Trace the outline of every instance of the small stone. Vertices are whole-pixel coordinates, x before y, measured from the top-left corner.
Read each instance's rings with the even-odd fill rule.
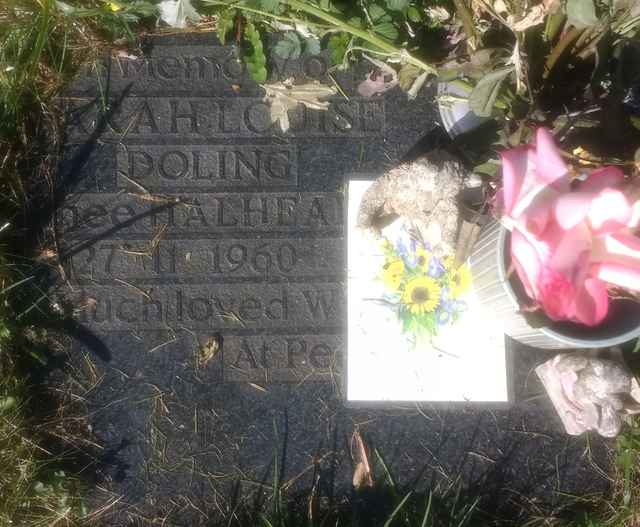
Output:
[[[460,220],[458,197],[468,173],[454,157],[442,150],[436,150],[410,163],[405,163],[389,171],[375,182],[364,195],[358,216],[358,227],[371,230],[379,238],[382,227],[399,217],[403,217],[415,225],[425,240],[429,242],[434,253],[439,257],[454,254]]]

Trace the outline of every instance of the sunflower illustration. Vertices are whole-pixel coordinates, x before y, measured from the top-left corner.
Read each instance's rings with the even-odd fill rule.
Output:
[[[433,279],[425,276],[421,276],[413,279],[407,284],[404,292],[402,298],[403,303],[407,306],[411,313],[418,315],[426,313],[433,312],[439,303],[440,297],[440,287],[437,282]]]
[[[461,265],[456,269],[449,272],[449,286],[451,293],[454,298],[458,298],[468,292],[472,284],[472,276],[470,270],[467,265]]]
[[[394,291],[398,289],[401,283],[403,277],[404,271],[404,263],[401,259],[397,259],[387,263],[384,268],[382,278],[385,285],[390,289]]]

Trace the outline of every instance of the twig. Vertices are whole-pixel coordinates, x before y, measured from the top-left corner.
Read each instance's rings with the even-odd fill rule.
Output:
[[[554,47],[545,64],[545,69],[543,75],[543,79],[547,79],[551,71],[562,54],[566,50],[578,39],[584,30],[573,27],[570,31],[568,31]]]

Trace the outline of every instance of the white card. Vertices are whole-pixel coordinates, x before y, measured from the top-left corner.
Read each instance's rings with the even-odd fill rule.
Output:
[[[455,323],[443,328],[431,342],[422,340],[418,346],[411,342],[411,334],[404,333],[396,312],[387,303],[379,301],[385,296],[385,286],[380,278],[385,259],[380,243],[356,228],[357,215],[363,194],[371,184],[371,181],[350,180],[348,196],[348,340],[347,347],[347,401],[359,402],[508,402],[508,379],[504,333],[496,318],[479,304],[472,290],[465,298],[468,308]]]

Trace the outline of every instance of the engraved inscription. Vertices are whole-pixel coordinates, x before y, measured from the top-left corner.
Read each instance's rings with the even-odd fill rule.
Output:
[[[249,78],[245,65],[232,49],[220,50],[216,53],[204,55],[194,55],[189,47],[175,46],[164,51],[171,54],[132,59],[120,58],[116,67],[112,68],[112,76],[116,81],[121,79],[131,81],[149,80],[174,81],[208,81],[225,80],[229,82],[238,82]],[[320,55],[302,57],[298,60],[273,61],[274,73],[280,78],[302,75],[311,79],[323,79],[331,65],[327,57]]]
[[[343,196],[339,193],[296,193],[180,194],[180,203],[164,202],[150,202],[132,195],[100,193],[74,202],[71,198],[57,213],[58,225],[66,239],[90,237],[104,231],[116,233],[119,238],[124,238],[129,234],[144,234],[151,237],[161,228],[166,228],[167,234],[182,232],[190,234],[225,232],[278,232],[307,231],[328,233],[342,230],[343,218],[342,208]]]
[[[213,279],[211,284],[196,286],[192,285],[170,286],[146,289],[121,282],[120,287],[92,285],[71,296],[71,300],[78,309],[78,320],[97,328],[126,328],[164,329],[168,327],[213,328],[302,328],[306,327],[323,328],[335,328],[342,320],[344,293],[342,286],[336,283],[272,284],[257,284],[217,285]]]
[[[69,121],[67,131],[71,140],[83,140],[100,126],[105,128],[100,139],[119,141],[140,138],[153,139],[162,138],[188,138],[192,140],[213,138],[248,137],[270,137],[282,135],[277,124],[271,120],[269,105],[261,98],[238,97],[234,98],[190,97],[182,98],[160,97],[129,97],[118,103],[112,101],[113,113],[104,118],[99,105],[69,100]],[[385,122],[384,99],[354,98],[348,100],[336,99],[326,111],[309,110],[306,106],[300,105],[289,111],[290,129],[286,134],[296,137],[356,137],[381,136],[384,132]]]
[[[189,186],[192,190],[201,187],[252,187],[256,189],[273,186],[297,186],[297,162],[295,149],[290,146],[185,146],[130,146],[118,148],[117,165],[120,173],[150,189],[180,187]]]
[[[265,239],[256,240],[250,239],[226,240],[160,240],[154,246],[150,240],[134,241],[111,240],[96,243],[76,253],[70,260],[70,277],[82,283],[89,281],[111,280],[115,277],[138,283],[200,282],[251,279],[255,280],[292,279],[306,278],[312,281],[315,274],[334,272],[342,267],[343,253],[341,239]]]
[[[343,337],[338,335],[278,335],[276,336],[233,336],[226,339],[223,354],[223,375],[225,381],[277,382],[282,381],[329,381],[339,368],[343,345]]]

